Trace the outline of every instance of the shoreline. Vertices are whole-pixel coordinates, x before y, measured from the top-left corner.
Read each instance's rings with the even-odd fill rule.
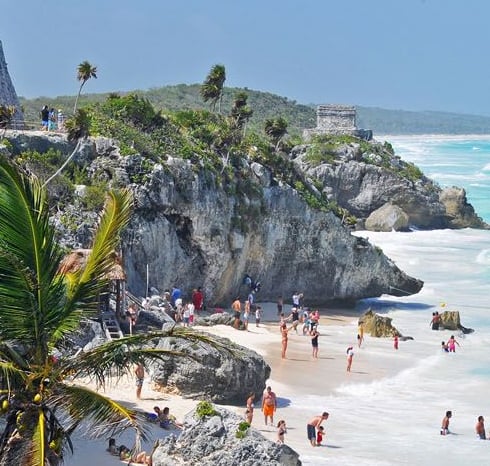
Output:
[[[377,380],[392,377],[411,365],[413,361],[409,354],[395,354],[391,339],[377,339],[366,335],[363,347],[357,348],[357,319],[363,312],[352,309],[323,310],[320,320],[319,356],[316,360],[312,358],[310,337],[301,335],[302,324],[298,325],[298,335],[290,332],[286,359],[281,359],[281,340],[275,303],[260,303],[264,312],[263,321],[257,329],[253,318],[249,325],[249,331],[237,330],[230,326],[220,325],[209,327],[196,327],[197,330],[228,338],[238,344],[254,350],[262,356],[271,367],[271,378],[266,382],[277,395],[278,408],[274,416],[274,424],[284,418],[288,427],[285,443],[297,451],[303,464],[318,464],[326,461],[325,448],[312,448],[306,437],[306,424],[310,418],[327,410],[331,416],[325,424],[326,436],[324,443],[329,444],[329,430],[335,431],[342,415],[332,406],[309,406],[304,397],[326,398],[333,395],[339,390],[351,385],[369,384]],[[154,406],[168,406],[179,421],[196,406],[198,400],[186,399],[177,394],[154,390],[150,381],[151,374],[146,374],[141,400],[136,400],[133,377],[127,376],[101,390],[108,396],[133,409],[151,412]],[[74,455],[66,457],[65,464],[69,466],[81,466],[91,462],[103,466],[121,464],[117,457],[111,457],[106,451],[107,439],[90,440],[77,434],[74,438]],[[264,425],[264,418],[260,408],[261,400],[257,399],[252,426],[270,440],[277,441],[277,427]],[[151,452],[154,441],[173,433],[151,425],[152,440],[141,445],[144,450]],[[134,433],[129,430],[116,439],[116,443],[131,447],[134,442]],[[354,360],[351,373],[346,372],[346,347],[350,345],[354,346]],[[219,405],[243,417],[245,409],[245,399],[242,406]],[[86,385],[95,390],[94,384],[86,380]],[[90,441],[90,452],[85,448]],[[285,307],[288,315],[290,306]],[[88,460],[87,455],[94,459]]]

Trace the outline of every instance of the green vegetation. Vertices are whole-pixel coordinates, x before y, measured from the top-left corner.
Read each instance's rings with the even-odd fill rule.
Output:
[[[235,434],[235,437],[239,439],[243,439],[247,434],[249,427],[250,429],[250,424],[247,422],[243,421],[239,423],[237,430]]]
[[[218,413],[215,409],[212,403],[211,403],[207,401],[201,401],[197,404],[196,409],[196,414],[201,420],[205,417],[212,417],[218,415]]]

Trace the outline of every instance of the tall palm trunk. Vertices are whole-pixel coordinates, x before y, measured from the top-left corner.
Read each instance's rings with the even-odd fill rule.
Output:
[[[74,149],[70,155],[54,174],[49,177],[43,184],[42,187],[44,187],[62,171],[65,167],[71,160],[80,147],[81,141],[80,139],[79,139]]]
[[[73,112],[74,115],[76,112],[77,107],[79,99],[79,98],[81,94],[82,89],[86,81],[83,81],[79,89],[75,102]]]

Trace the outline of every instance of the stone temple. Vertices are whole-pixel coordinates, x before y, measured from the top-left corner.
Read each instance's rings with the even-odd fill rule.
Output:
[[[4,56],[2,44],[0,40],[0,105],[9,106],[14,106],[16,110],[14,117],[15,122],[13,126],[23,126],[24,118],[20,103],[14,87],[7,69],[7,63]]]
[[[317,106],[317,124],[316,128],[303,130],[303,137],[308,140],[313,136],[325,134],[340,135],[347,134],[367,140],[371,140],[373,135],[372,130],[358,129],[356,123],[356,110],[354,106],[331,104],[326,104]]]

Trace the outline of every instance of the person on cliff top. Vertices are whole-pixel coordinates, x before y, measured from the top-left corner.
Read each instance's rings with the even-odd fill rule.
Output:
[[[40,128],[44,131],[47,131],[48,129],[49,117],[49,109],[47,105],[44,105],[40,113],[41,115],[41,123],[42,127]]]

